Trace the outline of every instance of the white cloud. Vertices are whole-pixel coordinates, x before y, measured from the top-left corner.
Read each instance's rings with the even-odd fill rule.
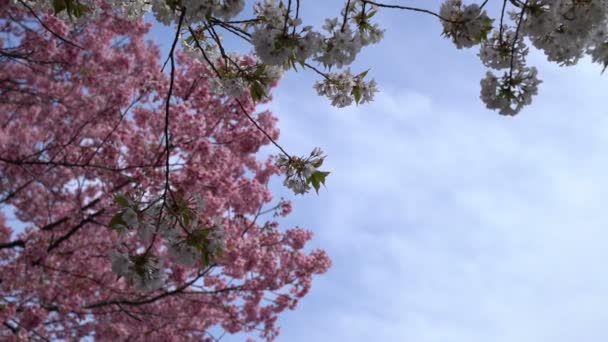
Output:
[[[608,278],[602,268],[608,258],[606,223],[608,218],[603,212],[602,200],[608,188],[604,175],[608,169],[608,161],[604,155],[608,123],[596,103],[587,101],[594,93],[572,93],[568,101],[550,99],[564,94],[563,79],[549,69],[544,93],[535,106],[516,118],[503,118],[482,109],[473,95],[469,106],[448,106],[439,94],[424,94],[408,89],[385,90],[373,105],[353,109],[318,111],[329,108],[323,99],[294,96],[288,84],[271,105],[281,118],[282,142],[302,152],[319,144],[329,152],[328,168],[333,172],[328,181],[328,188],[319,195],[296,199],[296,217],[317,232],[317,245],[327,248],[336,262],[329,274],[318,279],[311,295],[296,312],[286,315],[283,340],[356,341],[603,341],[608,335],[603,329],[608,301]],[[568,79],[569,87],[598,85],[594,75],[585,73]],[[568,109],[580,108],[576,115]]]

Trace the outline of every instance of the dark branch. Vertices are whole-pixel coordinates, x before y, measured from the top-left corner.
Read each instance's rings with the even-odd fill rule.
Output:
[[[50,231],[63,223],[67,222],[70,218],[69,216],[65,216],[65,217],[44,226],[39,229],[46,231]],[[81,207],[80,211],[85,211],[91,208],[100,202],[102,198],[99,197],[85,205],[86,206]],[[132,183],[132,180],[128,180],[121,183],[111,189],[112,193],[117,191],[121,189],[131,183]]]
[[[18,0],[23,6],[27,8],[30,13],[34,16],[44,29],[45,29],[58,39],[65,43],[73,46],[80,49],[84,50],[84,48],[77,44],[63,37],[48,27],[43,21],[35,12],[32,8],[23,1],[22,0]]]
[[[458,23],[454,21],[443,17],[437,13],[434,12],[426,9],[417,8],[415,7],[396,5],[385,4],[367,0],[362,0],[363,2],[364,3],[372,5],[383,8],[398,9],[411,11],[429,14],[442,20],[447,22],[454,23]]]
[[[519,38],[520,29],[523,21],[523,17],[526,9],[527,7],[528,0],[527,0],[523,3],[521,11],[519,16],[519,20],[516,28],[514,40],[513,40],[511,48],[510,65],[509,75],[509,79],[512,80],[512,77],[514,68],[514,64],[515,58],[514,58],[516,47],[517,42]]]
[[[6,243],[0,243],[0,249],[16,248],[17,247],[21,248],[25,248],[25,246],[26,242],[22,240],[17,240]]]
[[[94,218],[104,213],[104,209],[100,209],[86,218],[86,219],[81,220],[78,224],[73,227],[65,234],[58,239],[51,243],[47,249],[47,252],[51,252],[52,250],[56,248],[62,243],[67,240],[73,235],[81,228],[85,225],[94,221]]]
[[[200,273],[191,280],[185,283],[173,290],[169,291],[163,292],[155,296],[149,298],[136,300],[130,299],[118,299],[108,300],[86,305],[83,307],[86,309],[91,309],[111,305],[121,305],[133,306],[147,304],[154,302],[165,297],[179,293],[183,291],[193,284],[207,273],[213,268],[213,264],[207,268],[207,269]]]
[[[284,154],[291,160],[291,156],[262,128],[251,116],[246,110],[243,105],[239,100],[235,98],[234,100],[236,101],[239,106],[241,110],[246,116],[255,126],[255,127],[263,133],[270,141],[273,144]]]

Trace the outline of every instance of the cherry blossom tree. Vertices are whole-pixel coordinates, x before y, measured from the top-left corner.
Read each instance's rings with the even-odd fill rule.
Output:
[[[307,293],[312,274],[325,272],[330,263],[322,251],[302,252],[310,233],[299,228],[280,232],[275,221],[257,222],[263,213],[288,214],[290,206],[284,202],[265,208],[272,199],[266,187],[270,176],[282,172],[285,185],[298,195],[320,189],[329,173],[321,169],[326,155],[317,147],[307,156],[293,156],[278,143],[274,119],[268,112],[254,113],[256,104],[270,100],[270,91],[284,72],[294,69],[312,71],[320,77],[313,88],[337,107],[370,102],[379,88],[368,70],[350,70],[362,49],[379,43],[385,34],[377,13],[384,10],[413,11],[436,19],[457,49],[479,48],[479,58],[488,71],[481,83],[480,97],[487,107],[509,117],[518,114],[537,95],[541,82],[536,68],[525,59],[532,47],[544,52],[548,60],[565,66],[577,64],[585,55],[604,68],[608,65],[608,0],[500,0],[491,12],[488,1],[443,0],[436,10],[368,0],[345,0],[341,12],[326,18],[322,27],[309,26],[301,16],[301,0],[258,0],[248,12],[242,0],[1,0],[0,70],[1,114],[0,154],[2,203],[10,204],[27,229],[16,239],[12,239],[14,229],[6,220],[0,221],[2,274],[3,301],[1,319],[11,336],[72,338],[86,336],[144,339],[201,338],[216,324],[231,332],[262,328],[261,335],[270,340],[276,335],[276,316]],[[170,51],[163,66],[158,65],[158,50],[141,42],[146,29],[140,22],[144,13],[151,13],[158,22],[176,28]],[[255,51],[253,57],[225,49],[225,37],[246,41]],[[275,159],[256,160],[256,153],[263,144],[273,144],[280,155]]]
[[[110,5],[99,2],[99,17],[78,21],[40,12],[26,4],[0,0],[0,206],[0,340],[75,340],[83,338],[154,341],[189,340],[215,341],[219,334],[244,332],[272,341],[279,332],[277,320],[282,311],[293,309],[310,288],[313,275],[326,272],[331,262],[323,251],[304,247],[313,234],[302,228],[279,229],[278,217],[288,215],[292,207],[287,200],[273,201],[267,182],[288,163],[302,164],[288,175],[290,183],[313,177],[324,156],[318,149],[308,158],[287,157],[259,159],[258,150],[278,138],[275,118],[269,111],[255,112],[256,102],[250,88],[238,93],[223,92],[230,84],[218,82],[211,68],[174,47],[163,71],[157,47],[143,40],[149,26],[140,21],[118,16]],[[260,70],[254,58],[237,55],[231,59],[238,70]],[[64,2],[70,15],[77,16],[83,8]],[[273,79],[264,84],[264,93],[277,82]],[[8,220],[9,208],[21,223]]]
[[[320,29],[306,24],[300,10],[305,4],[298,0],[218,0],[11,0],[33,12],[51,13],[74,22],[94,20],[108,11],[129,20],[134,20],[149,12],[162,24],[175,27],[174,47],[179,39],[185,51],[211,71],[213,89],[219,93],[237,97],[247,90],[255,102],[268,97],[268,87],[290,69],[310,70],[320,76],[314,87],[318,94],[329,98],[333,106],[342,107],[370,102],[378,90],[376,81],[366,79],[371,69],[355,72],[350,67],[362,49],[380,43],[385,32],[377,15],[381,10],[399,10],[416,12],[437,18],[443,28],[443,36],[451,40],[458,50],[479,47],[480,62],[489,69],[481,82],[480,98],[488,108],[506,116],[516,116],[537,95],[541,82],[536,68],[525,61],[531,45],[544,53],[548,60],[565,66],[576,64],[585,54],[605,69],[608,64],[608,0],[494,0],[494,13],[488,13],[488,1],[443,0],[437,10],[369,0],[345,0],[341,12],[327,18]],[[324,159],[322,152],[316,150],[307,157],[292,156],[276,143],[283,156],[280,166],[286,176],[284,184],[298,194],[305,194],[313,187],[317,192],[329,173],[319,169]],[[249,43],[255,52],[251,67],[241,68],[238,53],[227,51],[223,43],[224,35]],[[247,4],[253,5],[251,11],[243,11]],[[247,12],[254,15],[243,16]]]

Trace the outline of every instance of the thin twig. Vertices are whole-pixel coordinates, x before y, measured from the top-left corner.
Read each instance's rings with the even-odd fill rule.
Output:
[[[291,10],[292,4],[292,0],[288,0],[288,4],[287,9],[285,15],[284,22],[283,35],[287,36],[287,30],[289,15]]]
[[[77,44],[63,37],[48,27],[43,21],[35,12],[31,7],[22,0],[18,0],[23,6],[27,8],[30,13],[34,16],[41,25],[44,28],[54,36],[65,43],[73,46],[80,49],[84,50],[84,48]]]
[[[525,11],[527,7],[528,0],[526,0],[523,4],[519,17],[519,20],[516,28],[515,35],[512,45],[511,50],[510,62],[509,79],[512,80],[512,76],[514,67],[514,63],[515,57],[514,59],[515,50],[518,39],[518,37],[523,20],[523,18]]]
[[[290,159],[292,158],[270,135],[256,122],[247,111],[242,104],[239,99],[235,98],[234,100],[236,101],[239,106],[241,110],[251,122],[255,125],[257,129],[261,131],[270,141],[273,144],[284,154]]]
[[[166,156],[165,165],[165,188],[163,196],[164,198],[170,186],[169,172],[170,174],[170,104],[174,86],[175,72],[175,61],[174,54],[185,15],[187,9],[183,9],[180,16],[175,36],[169,54],[170,66],[171,64],[169,87],[165,107],[164,135]]]
[[[344,28],[345,29],[348,17],[348,13],[350,6],[350,0],[348,0],[346,4],[346,6],[344,10],[343,20],[340,31],[343,32],[344,32]],[[365,5],[365,2],[364,3]]]
[[[504,16],[506,8],[506,5],[508,0],[503,0],[503,4],[502,6],[500,19],[499,34],[499,39],[500,43],[502,43],[503,37],[503,26]]]
[[[395,9],[399,9],[417,12],[425,13],[436,17],[444,21],[452,23],[459,23],[458,21],[454,21],[443,17],[437,13],[434,12],[426,9],[417,8],[415,7],[396,5],[385,4],[372,1],[368,0],[361,0],[364,2],[362,3],[367,3],[378,7]]]

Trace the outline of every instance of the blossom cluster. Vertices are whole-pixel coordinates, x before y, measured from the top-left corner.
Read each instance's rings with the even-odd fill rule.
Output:
[[[225,246],[225,236],[221,218],[215,218],[208,225],[201,218],[201,214],[204,210],[205,203],[200,196],[194,196],[195,207],[191,208],[190,202],[172,194],[170,202],[166,199],[156,204],[148,205],[144,203],[139,203],[123,195],[115,195],[115,202],[122,208],[112,219],[109,224],[110,228],[119,232],[122,240],[128,239],[129,235],[135,234],[143,243],[152,244],[157,237],[165,242],[170,257],[175,261],[186,266],[194,266],[198,263],[208,266],[216,257],[220,255]],[[141,253],[131,253],[120,251],[120,242],[116,249],[111,251],[112,269],[119,277],[124,277],[137,288],[144,291],[154,290],[162,286],[163,277],[162,268],[163,262],[161,258],[152,254],[149,250]]]
[[[244,0],[182,0],[178,1],[156,0],[152,0],[150,5],[145,1],[130,1],[128,6],[123,7],[123,11],[132,11],[129,7],[133,8],[150,7],[157,20],[165,24],[177,23],[183,10],[185,14],[184,19],[186,23],[197,23],[206,20],[211,17],[218,17],[224,20],[229,20],[237,16],[244,9]]]
[[[113,249],[110,253],[112,267],[112,271],[120,277],[124,277],[137,288],[144,291],[152,291],[162,287],[162,261],[158,258],[152,255],[143,254],[131,255]]]
[[[324,184],[325,178],[329,173],[318,170],[318,168],[322,166],[325,156],[320,148],[315,148],[307,158],[282,155],[278,156],[277,164],[285,174],[284,185],[296,194],[304,194],[311,190],[311,185],[318,191],[321,184]]]
[[[318,94],[330,98],[332,105],[340,108],[348,106],[355,102],[358,104],[361,103],[371,102],[375,93],[378,91],[376,82],[373,79],[367,82],[363,80],[368,71],[356,75],[352,75],[349,68],[340,73],[328,73],[324,80],[316,82],[314,87]]]
[[[315,275],[326,272],[332,263],[322,250],[307,248],[312,235],[304,229],[284,227],[265,213],[288,214],[291,208],[287,201],[274,208],[268,181],[280,171],[274,159],[261,160],[256,152],[279,137],[275,116],[269,110],[256,111],[256,103],[244,92],[239,103],[215,91],[209,77],[213,74],[199,58],[194,59],[178,48],[170,85],[168,72],[163,72],[160,49],[145,38],[151,27],[142,21],[125,20],[105,1],[55,1],[40,14],[34,5],[50,1],[0,0],[0,37],[5,37],[0,72],[2,98],[0,109],[0,193],[22,223],[15,224],[0,211],[0,273],[11,277],[2,277],[0,303],[0,340],[87,340],[208,341],[215,332],[254,334],[261,340],[276,340],[280,314],[293,308],[310,291]],[[254,58],[244,61],[238,65],[246,74],[269,74],[273,71]],[[81,6],[100,5],[101,16],[91,21],[91,11]],[[223,65],[222,51],[218,51],[215,67]],[[168,132],[169,145],[162,143],[163,132]],[[51,13],[69,3],[57,16]],[[203,203],[192,197],[200,193]],[[170,101],[164,101],[172,86]]]
[[[322,28],[324,33],[317,31],[311,26],[305,26],[299,29],[302,24],[302,19],[296,16],[280,1],[271,0],[256,3],[254,9],[257,16],[252,35],[252,44],[258,57],[266,64],[280,66],[286,69],[294,67],[298,64],[306,67],[309,60],[319,63],[327,69],[336,68],[341,69],[349,66],[356,58],[363,47],[378,43],[383,37],[384,32],[376,23],[372,23],[371,19],[377,11],[376,7],[359,0],[350,2],[343,9],[340,18],[327,18]],[[346,69],[342,74],[341,78],[335,73],[324,73],[325,90],[321,91],[316,87],[319,94],[328,97],[334,106],[342,107],[355,102],[365,102],[371,100],[375,91],[375,82],[364,83],[362,79],[367,73],[361,75],[357,80],[358,86],[352,84],[354,80],[350,74],[350,70]],[[363,94],[365,101],[361,101],[361,95],[357,95],[359,91]],[[333,79],[333,85],[329,85],[329,79]],[[361,88],[353,92],[353,88]]]
[[[537,71],[535,67],[529,68],[519,68],[515,69],[511,72],[505,71],[503,76],[499,79],[493,73],[488,71],[485,78],[481,79],[481,98],[489,109],[497,109],[501,115],[515,115],[526,105],[530,104],[532,96],[537,94],[538,86],[541,81],[537,79]]]
[[[246,94],[248,89],[254,101],[259,101],[267,97],[270,89],[283,75],[284,69],[280,67],[263,63],[257,58],[249,56],[243,56],[236,53],[226,53],[223,55],[217,44],[206,40],[203,35],[198,37],[192,36],[182,42],[183,49],[190,57],[208,67],[212,72],[210,82],[210,86],[215,94],[234,98],[238,98]]]
[[[501,13],[500,23],[494,28],[492,19],[476,4],[465,5],[462,0],[446,0],[442,5],[440,11],[445,35],[453,40],[457,48],[466,48],[480,44],[479,58],[486,67],[500,71],[502,76],[495,75],[493,71],[488,71],[485,78],[481,80],[481,99],[489,109],[497,110],[501,115],[517,115],[525,105],[532,103],[532,97],[538,93],[538,85],[542,82],[538,79],[536,67],[526,65],[526,59],[529,49],[524,41],[525,37],[538,49],[544,52],[548,60],[563,65],[575,65],[585,53],[591,56],[592,61],[601,64],[605,69],[608,64],[608,36],[606,28],[608,24],[608,0],[541,0],[511,1],[514,10]],[[509,25],[503,17],[512,19]]]
[[[257,23],[253,26],[251,36],[251,42],[255,50],[257,56],[265,63],[269,65],[284,67],[288,67],[295,62],[303,63],[321,48],[322,41],[322,37],[319,33],[312,31],[312,26],[298,28],[302,23],[301,18],[293,17],[285,6],[282,6],[282,2],[272,1],[265,1],[254,4],[254,13],[257,17]]]
[[[379,11],[376,6],[361,0],[351,0],[343,9],[339,17],[327,18],[321,30],[315,30],[311,25],[304,25],[298,11],[293,8],[290,1],[288,6],[282,0],[263,0],[255,2],[253,6],[254,19],[243,20],[243,27],[229,22],[244,10],[244,0],[153,0],[149,1],[137,0],[65,0],[70,6],[52,6],[50,1],[25,0],[40,9],[48,10],[53,7],[59,15],[80,18],[87,16],[96,17],[103,6],[111,6],[114,12],[128,19],[137,19],[142,17],[144,13],[151,12],[158,21],[166,25],[175,25],[181,22],[183,31],[179,33],[186,36],[184,47],[192,55],[199,54],[198,59],[209,65],[216,73],[216,89],[228,96],[239,97],[248,88],[256,94],[255,99],[263,98],[268,83],[252,80],[252,75],[238,69],[239,55],[226,53],[222,45],[222,36],[212,28],[219,22],[224,22],[219,26],[246,39],[253,46],[256,58],[266,66],[265,70],[272,74],[268,78],[274,80],[286,70],[297,67],[312,68],[311,63],[321,64],[327,71],[333,68],[342,69],[352,64],[363,47],[381,42],[385,31],[370,19]],[[358,102],[355,94],[343,93],[341,97],[350,97],[349,101],[343,98],[337,101],[332,93],[326,94],[334,105]],[[367,91],[363,90],[366,101],[371,100],[375,91]],[[316,69],[319,73],[329,76],[329,71],[323,72]],[[223,71],[217,67],[217,63],[224,66]],[[75,7],[82,9],[74,13]],[[195,30],[197,34],[192,34],[191,28]],[[373,80],[368,83],[376,85]]]
[[[446,37],[450,37],[458,49],[471,47],[479,43],[485,39],[488,33],[492,28],[492,19],[489,18],[485,10],[482,10],[479,5],[475,4],[464,5],[461,0],[447,0],[441,5],[439,15],[443,18],[442,22],[444,30],[443,33]]]

